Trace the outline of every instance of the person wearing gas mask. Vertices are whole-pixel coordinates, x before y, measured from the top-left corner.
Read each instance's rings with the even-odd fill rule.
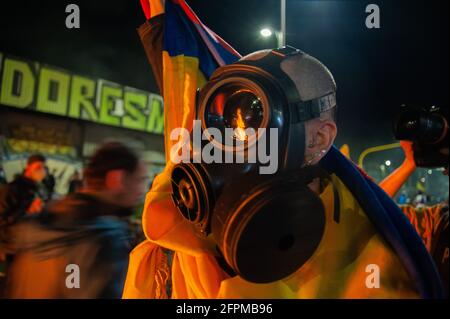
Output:
[[[337,132],[336,117],[336,84],[330,71],[317,59],[295,48],[285,48],[256,52],[217,69],[198,93],[196,116],[207,139],[222,156],[242,156],[247,159],[252,147],[278,145],[277,157],[278,167],[274,174],[261,174],[262,163],[246,161],[242,163],[169,162],[164,172],[156,178],[147,196],[143,217],[143,226],[147,240],[132,252],[123,298],[150,298],[151,279],[155,272],[152,252],[158,245],[175,251],[172,267],[172,298],[442,298],[442,288],[434,263],[414,230],[392,200],[362,172],[333,146]],[[163,87],[162,51],[164,32],[164,8],[159,1],[150,1],[152,16],[138,31],[159,85]],[[235,129],[233,139],[223,141],[218,138],[227,128]],[[241,130],[250,128],[259,133],[245,135],[240,145]],[[276,129],[277,135],[261,133],[258,129]]]

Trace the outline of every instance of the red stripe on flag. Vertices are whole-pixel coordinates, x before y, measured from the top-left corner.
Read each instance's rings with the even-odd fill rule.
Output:
[[[175,3],[180,5],[190,20],[194,23],[198,24],[202,24],[199,18],[198,17],[185,1],[186,0],[171,0]]]
[[[219,44],[232,54],[240,58],[242,57],[240,53],[237,51],[229,44],[213,31],[207,27],[205,26],[204,26],[212,35]]]
[[[151,12],[149,0],[140,0],[141,6],[143,10],[147,20],[148,19],[151,17]]]
[[[218,43],[219,43],[228,51],[232,54],[241,57],[241,56],[238,52],[219,36],[205,25],[204,25],[189,5],[187,4],[185,0],[172,0],[174,3],[179,4],[182,8],[183,10],[192,22],[198,25],[204,30],[209,33],[212,38]]]

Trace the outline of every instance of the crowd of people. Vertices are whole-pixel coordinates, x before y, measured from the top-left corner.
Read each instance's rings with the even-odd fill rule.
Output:
[[[147,170],[144,163],[134,151],[119,143],[107,143],[99,148],[86,165],[83,183],[77,173],[71,181],[69,194],[62,199],[52,200],[52,190],[55,184],[53,178],[49,178],[45,157],[41,155],[33,155],[29,157],[24,172],[13,181],[0,186],[0,261],[2,265],[1,290],[2,297],[9,298],[117,298],[121,297],[130,251],[143,237],[140,221],[131,217],[135,208],[143,199],[148,179]],[[80,269],[82,290],[70,290],[65,285],[65,267],[70,264],[76,264]]]

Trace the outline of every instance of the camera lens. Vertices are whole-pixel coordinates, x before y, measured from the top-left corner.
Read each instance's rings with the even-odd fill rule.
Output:
[[[402,140],[418,141],[418,142],[430,144],[436,143],[441,140],[446,130],[446,124],[445,120],[441,115],[419,111],[408,111],[401,114],[395,126],[395,135],[397,139]]]
[[[399,117],[395,124],[395,128],[394,129],[396,138],[400,140],[412,140],[416,139],[419,135],[419,130],[420,114],[417,112],[403,112]]]

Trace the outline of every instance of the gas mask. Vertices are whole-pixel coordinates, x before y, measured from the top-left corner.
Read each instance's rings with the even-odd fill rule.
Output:
[[[223,158],[232,158],[236,160],[218,163],[204,160],[179,163],[172,171],[172,199],[183,217],[196,226],[200,234],[212,237],[228,266],[237,274],[247,281],[258,283],[274,282],[290,275],[309,259],[319,244],[323,234],[325,222],[324,208],[321,199],[307,186],[316,178],[326,176],[319,166],[304,166],[305,148],[305,122],[315,118],[336,106],[335,92],[336,88],[332,74],[318,60],[293,47],[285,47],[280,49],[260,51],[247,56],[237,62],[217,69],[209,81],[199,92],[197,98],[197,119],[201,125],[198,129],[203,132],[202,149],[207,144]],[[271,170],[259,161],[249,160],[249,154],[261,154],[260,149],[275,151],[276,171]],[[228,129],[233,129],[233,135],[224,138]],[[191,159],[196,156],[192,151]]]

